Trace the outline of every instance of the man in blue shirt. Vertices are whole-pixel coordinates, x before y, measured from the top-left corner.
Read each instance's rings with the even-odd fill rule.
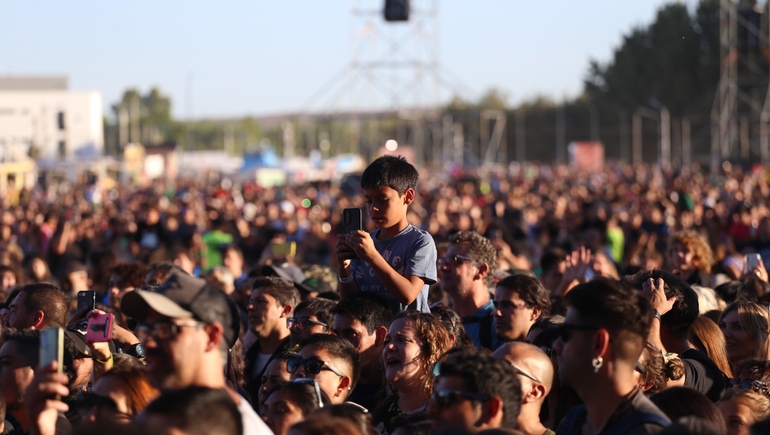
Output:
[[[475,347],[484,347],[494,350],[505,343],[497,338],[494,323],[494,306],[488,288],[493,284],[493,275],[497,267],[497,252],[490,240],[472,231],[460,231],[450,238],[451,245],[442,259],[438,260],[438,271],[441,282],[441,288],[451,297],[453,308],[462,319],[466,333],[471,337]]]

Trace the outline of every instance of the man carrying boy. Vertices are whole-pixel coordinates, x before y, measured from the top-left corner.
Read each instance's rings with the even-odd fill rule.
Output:
[[[387,300],[394,314],[407,309],[429,312],[427,298],[429,285],[436,283],[437,273],[436,266],[437,254],[434,241],[428,233],[409,224],[406,216],[408,207],[415,199],[418,176],[417,170],[402,157],[384,156],[375,160],[363,173],[361,183],[365,196],[368,213],[377,230],[371,233],[357,231],[338,236],[335,252],[339,266],[340,293],[343,298],[359,292],[372,292]],[[353,254],[359,258],[351,260]]]

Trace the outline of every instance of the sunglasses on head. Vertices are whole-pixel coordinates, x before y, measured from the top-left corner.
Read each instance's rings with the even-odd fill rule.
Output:
[[[514,369],[517,373],[539,384],[542,383],[537,378],[519,367],[510,361],[509,363]]]
[[[444,302],[439,301],[434,303],[429,306],[430,311],[433,313],[434,309],[446,317],[449,321],[451,325],[453,330],[454,330],[455,326],[455,322],[449,314],[446,308],[443,303]]]
[[[461,265],[465,262],[477,262],[478,260],[470,258],[465,256],[459,255],[453,255],[451,256],[442,258],[437,260],[437,267],[440,268],[444,266],[452,266],[456,267]]]
[[[596,331],[600,329],[600,327],[589,325],[579,325],[573,324],[564,323],[557,325],[557,326],[560,339],[561,338],[562,342],[567,343],[571,338],[571,331]]]
[[[484,402],[491,400],[489,396],[476,393],[462,391],[445,388],[438,391],[434,391],[431,395],[431,400],[437,404],[441,409],[445,409],[455,403],[457,398],[460,397],[472,400]]]
[[[733,388],[748,389],[763,395],[766,397],[770,397],[770,386],[765,382],[753,380],[745,380],[739,383],[735,382],[735,380],[732,380],[733,384]]]
[[[336,375],[342,377],[346,376],[346,375],[326,362],[316,358],[306,359],[299,357],[288,358],[286,364],[288,373],[294,374],[301,365],[307,373],[314,374],[319,374],[323,369],[327,369],[331,371]]]

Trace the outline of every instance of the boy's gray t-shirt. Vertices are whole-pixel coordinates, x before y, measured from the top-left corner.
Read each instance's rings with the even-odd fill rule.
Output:
[[[362,260],[358,259],[352,260],[351,266],[358,289],[362,292],[372,292],[387,300],[394,314],[406,310],[417,310],[426,313],[430,312],[427,299],[429,286],[435,283],[437,278],[437,271],[436,267],[437,253],[434,241],[431,235],[426,232],[415,227],[410,224],[401,233],[387,240],[378,240],[379,229],[370,233],[375,248],[395,271],[403,276],[407,274],[417,276],[423,279],[425,283],[420,293],[414,302],[408,306],[400,303],[394,297],[385,287],[370,265]]]

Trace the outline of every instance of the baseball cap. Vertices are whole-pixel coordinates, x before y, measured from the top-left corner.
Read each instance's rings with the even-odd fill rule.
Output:
[[[294,283],[301,283],[305,281],[305,274],[299,267],[288,263],[284,263],[278,264],[264,266],[261,273],[266,276],[276,275],[281,278],[288,280]]]
[[[240,327],[238,318],[234,318],[234,311],[231,303],[221,291],[209,284],[205,280],[186,274],[177,273],[171,275],[168,280],[153,291],[141,290],[137,289],[126,294],[122,299],[121,308],[124,314],[141,321],[145,318],[150,308],[162,315],[167,317],[180,318],[190,317],[206,323],[220,323],[224,331],[224,338],[230,348],[234,345],[238,337]]]

